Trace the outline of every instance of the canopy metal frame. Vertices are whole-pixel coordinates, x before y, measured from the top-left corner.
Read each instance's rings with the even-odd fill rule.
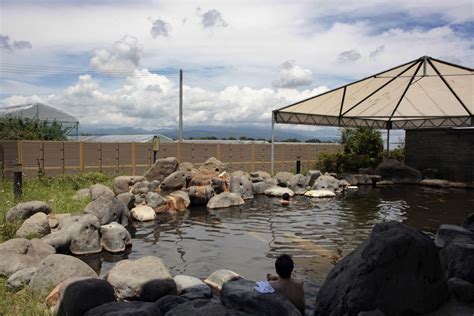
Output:
[[[472,110],[472,104],[467,105],[449,83],[449,76],[472,76],[474,73],[473,69],[433,58],[427,55],[417,59],[340,87],[289,105],[272,112],[272,137],[271,170],[274,174],[274,160],[275,124],[289,124],[346,127],[355,128],[364,127],[374,129],[387,129],[387,152],[389,149],[390,129],[409,129],[455,127],[469,127],[474,126],[474,115]],[[464,115],[415,115],[405,116],[396,114],[410,87],[425,77],[439,77],[449,92],[463,109]],[[409,78],[405,87],[390,115],[354,115],[354,110],[358,109],[364,102],[377,95],[398,78]],[[303,103],[342,90],[338,115],[329,115],[299,112],[289,109]],[[351,86],[373,78],[387,78],[387,81],[366,95],[356,103],[345,110],[346,92]],[[432,61],[462,70],[464,74],[442,74]],[[388,76],[383,75],[397,69],[402,68],[396,75]],[[427,74],[428,65],[436,74]],[[406,73],[415,69],[412,74],[406,75]]]

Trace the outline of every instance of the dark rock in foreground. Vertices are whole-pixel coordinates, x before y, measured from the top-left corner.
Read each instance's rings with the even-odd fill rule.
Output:
[[[398,161],[399,160],[389,159],[381,163],[376,169],[376,174],[382,176],[382,179],[391,181],[395,183],[419,183],[422,178],[421,172],[413,168],[407,166]]]
[[[156,303],[158,306],[162,315],[165,315],[167,312],[181,304],[188,302],[189,300],[185,298],[175,295],[168,295],[159,299]]]
[[[378,309],[387,315],[406,315],[426,313],[434,310],[442,304],[449,296],[442,268],[438,258],[437,248],[428,236],[408,226],[395,222],[376,224],[369,238],[343,259],[332,269],[318,294],[315,310],[315,315],[356,315],[360,312],[374,311]]]
[[[257,285],[255,282],[243,279],[236,280],[227,282],[223,285],[220,298],[223,304],[228,308],[235,309],[245,313],[260,315],[278,315],[282,316],[287,315],[302,315],[291,302],[281,295],[275,293],[269,294],[270,293],[263,294],[258,292],[253,288]]]
[[[445,271],[447,280],[454,277],[473,283],[474,283],[474,244],[473,240],[468,238],[459,237],[449,241],[440,252],[440,259]]]
[[[184,316],[182,315],[191,316],[196,316],[200,315],[211,316],[233,316],[248,315],[235,310],[228,309],[218,301],[216,301],[205,299],[197,299],[179,305],[165,314],[168,316]]]
[[[134,315],[139,316],[158,316],[162,315],[157,305],[158,304],[147,302],[135,301],[133,302],[113,302],[101,305],[90,310],[83,315],[86,316],[103,316],[107,315],[120,316],[130,316]]]

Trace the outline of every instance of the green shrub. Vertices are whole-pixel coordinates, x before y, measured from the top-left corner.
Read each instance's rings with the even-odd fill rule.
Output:
[[[348,154],[359,155],[366,155],[373,159],[377,158],[383,151],[383,142],[380,131],[372,129],[366,128],[346,128],[342,130],[341,137],[341,142],[344,146],[344,153]]]

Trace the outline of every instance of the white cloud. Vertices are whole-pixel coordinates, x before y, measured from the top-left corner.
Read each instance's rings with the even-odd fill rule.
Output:
[[[121,72],[131,73],[136,69],[139,64],[143,50],[143,46],[139,43],[137,38],[132,36],[126,35],[121,40],[114,43],[111,49],[105,49],[103,48],[95,50],[95,55],[91,59],[91,65],[97,70],[108,73]]]
[[[229,26],[228,25],[228,24],[222,17],[221,13],[217,10],[213,9],[208,11],[201,15],[200,14],[200,8],[197,9],[198,15],[202,16],[201,17],[201,23],[204,28],[225,27]]]
[[[382,46],[377,46],[375,50],[371,51],[369,55],[370,59],[374,59],[379,55],[383,53],[385,49],[385,45],[380,45]]]
[[[354,62],[358,60],[362,57],[361,55],[358,51],[354,50],[350,50],[342,52],[338,55],[338,61],[341,63],[350,63]]]
[[[169,28],[170,28],[169,24],[164,21],[161,19],[156,19],[156,20],[152,22],[152,27],[150,32],[153,38],[156,38],[161,36],[168,37],[169,33]]]
[[[311,70],[307,69],[297,66],[293,60],[288,60],[281,65],[281,69],[278,75],[277,79],[272,82],[273,87],[280,88],[294,88],[302,86],[306,86],[312,83],[312,74]]]

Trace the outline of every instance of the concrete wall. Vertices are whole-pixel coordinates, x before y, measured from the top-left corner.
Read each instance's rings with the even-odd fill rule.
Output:
[[[455,181],[470,182],[474,182],[474,128],[462,128],[458,129],[429,129],[407,130],[405,142],[406,150],[406,164],[421,171],[428,168],[436,168],[439,172],[439,178]]]

